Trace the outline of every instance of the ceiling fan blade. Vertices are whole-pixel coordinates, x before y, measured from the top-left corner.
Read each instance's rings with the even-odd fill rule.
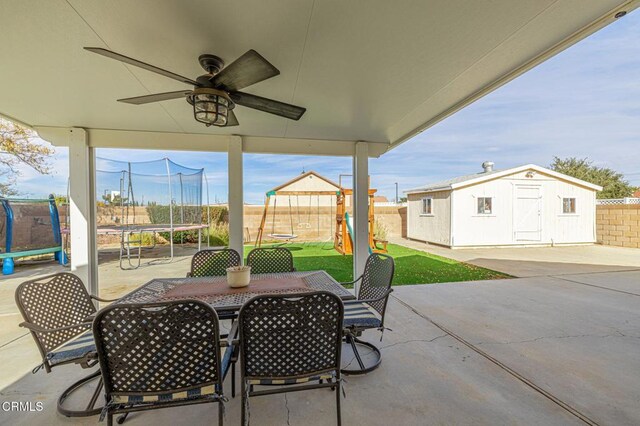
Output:
[[[191,94],[191,90],[184,90],[180,91],[176,91],[154,94],[135,97],[126,98],[117,100],[120,102],[137,105],[174,99],[183,98]]]
[[[114,52],[103,48],[88,47],[84,47],[85,50],[135,66],[173,79],[191,85],[198,86],[197,82],[193,80],[174,73],[160,68]]]
[[[240,92],[231,92],[229,95],[235,104],[243,106],[294,120],[299,120],[306,111],[306,108],[301,107],[254,95]]]
[[[280,74],[279,70],[258,53],[254,50],[249,50],[244,54],[226,67],[219,73],[214,76],[212,80],[216,88],[220,87],[227,91],[236,91]]]
[[[239,123],[235,114],[232,109],[231,111],[230,109],[227,119],[227,124],[224,126],[226,127],[237,126],[239,125]]]

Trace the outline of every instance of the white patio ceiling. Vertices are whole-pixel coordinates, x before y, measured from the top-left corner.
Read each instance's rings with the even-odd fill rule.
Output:
[[[486,0],[347,1],[299,0],[171,1],[7,0],[0,5],[3,22],[0,28],[0,114],[41,130],[43,136],[56,134],[43,127],[82,127],[88,129],[92,146],[152,147],[159,140],[157,147],[167,147],[176,134],[215,135],[238,134],[247,142],[245,151],[269,152],[267,137],[312,147],[306,139],[349,143],[351,153],[354,140],[372,142],[368,154],[376,157],[612,21],[616,12],[636,8],[639,0]],[[83,46],[104,47],[192,78],[204,73],[196,59],[202,52],[219,55],[229,63],[249,49],[255,49],[280,69],[282,75],[247,88],[246,92],[304,106],[308,111],[298,123],[239,106],[236,112],[241,126],[229,128],[206,127],[194,121],[191,108],[183,99],[141,106],[118,103],[119,98],[190,88],[179,82],[87,52]],[[90,129],[155,132],[147,135],[123,132],[121,138],[100,138],[101,133]],[[327,143],[327,154],[340,153],[335,143]],[[315,154],[324,148],[315,144]],[[198,135],[193,141],[209,139]]]

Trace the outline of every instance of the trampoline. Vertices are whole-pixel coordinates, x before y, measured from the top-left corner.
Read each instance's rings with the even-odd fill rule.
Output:
[[[67,264],[67,257],[62,243],[59,213],[54,196],[50,194],[49,198],[41,199],[0,198],[0,259],[2,263],[2,275],[9,275],[14,273],[14,258],[30,257],[53,253],[56,261],[63,265]]]
[[[140,267],[143,250],[155,248],[159,233],[168,233],[170,248],[169,262],[174,260],[174,236],[179,237],[183,243],[184,232],[197,231],[198,250],[202,243],[202,230],[209,228],[208,199],[208,190],[206,194],[207,202],[207,220],[203,224],[203,187],[206,181],[204,169],[193,169],[174,162],[167,158],[158,160],[139,162],[125,162],[98,157],[96,161],[96,185],[98,222],[97,235],[120,235],[119,260],[121,269],[136,269]],[[143,234],[151,234],[151,242],[145,245],[143,241]]]

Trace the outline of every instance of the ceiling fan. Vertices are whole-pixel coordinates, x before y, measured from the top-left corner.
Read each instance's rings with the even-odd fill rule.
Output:
[[[171,72],[103,48],[85,47],[88,51],[138,67],[193,86],[193,90],[183,90],[119,99],[117,101],[137,105],[186,97],[187,102],[193,106],[195,120],[208,126],[212,125],[222,127],[237,126],[239,123],[233,110],[236,104],[294,120],[299,120],[305,112],[305,108],[239,91],[247,87],[280,74],[279,70],[253,49],[248,51],[226,67],[224,62],[220,57],[209,54],[200,55],[198,61],[207,73],[193,80]]]

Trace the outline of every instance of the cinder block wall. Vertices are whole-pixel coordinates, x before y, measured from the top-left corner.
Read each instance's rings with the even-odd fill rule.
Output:
[[[293,233],[297,235],[296,241],[332,241],[336,225],[335,221],[336,207],[319,207],[292,206],[290,215],[288,205],[284,206],[278,205],[275,217],[275,226],[273,226],[273,206],[269,209],[264,234],[264,240],[268,240],[267,235],[272,233],[285,234],[291,233],[291,227],[293,223]],[[405,237],[407,230],[406,215],[407,209],[403,206],[375,206],[375,218],[387,229],[387,238]],[[263,213],[264,205],[244,205],[244,226],[248,230],[251,241],[255,241]],[[98,208],[98,225],[115,225],[114,218],[120,215],[120,210],[104,208]],[[135,223],[150,223],[149,219],[144,208],[136,208]],[[113,244],[119,242],[119,237],[100,235],[98,239],[99,244]],[[130,211],[130,222],[134,218],[132,209]]]
[[[264,239],[267,240],[267,235],[272,233],[287,234],[292,233],[291,228],[293,223],[293,233],[298,236],[296,241],[323,241],[332,240],[335,232],[335,221],[336,207],[299,207],[292,207],[290,215],[288,206],[278,206],[275,217],[275,225],[274,227],[273,207],[268,212],[264,234]],[[376,218],[387,230],[387,238],[406,236],[406,207],[398,206],[376,206],[375,211]],[[255,205],[244,205],[244,226],[248,229],[251,240],[255,241],[262,216],[264,207]]]
[[[596,228],[597,242],[604,245],[635,248],[640,248],[640,205],[598,205],[596,211]]]

